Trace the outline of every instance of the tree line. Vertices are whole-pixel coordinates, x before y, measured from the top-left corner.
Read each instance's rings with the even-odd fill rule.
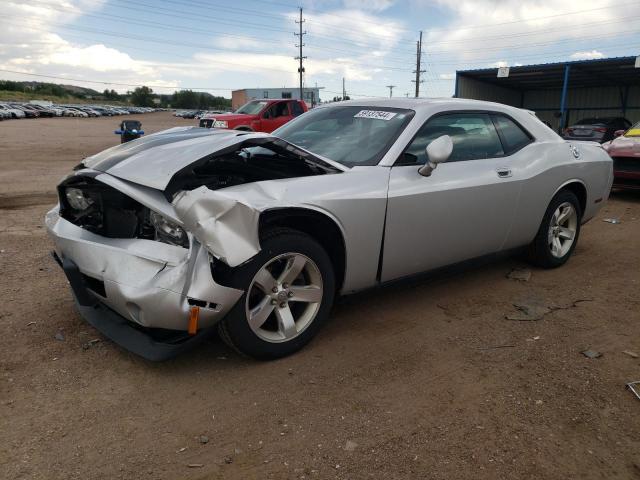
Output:
[[[185,109],[227,109],[231,107],[231,100],[220,96],[214,96],[205,92],[195,92],[191,90],[186,90],[176,91],[170,95],[154,93],[152,89],[145,86],[138,87],[132,92],[126,92],[132,104],[136,106],[161,107],[167,107]],[[109,92],[105,90],[104,95],[115,93],[113,90]]]
[[[0,90],[16,92],[31,93],[38,93],[44,95],[48,95],[66,97],[84,98],[91,92],[86,89],[77,88],[76,90],[70,88],[66,86],[57,84],[40,82],[24,82],[5,80],[0,80]]]

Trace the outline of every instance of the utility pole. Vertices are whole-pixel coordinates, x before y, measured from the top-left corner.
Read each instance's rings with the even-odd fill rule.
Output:
[[[427,71],[421,69],[421,63],[422,41],[422,31],[420,31],[419,40],[417,44],[416,70],[412,72],[416,74],[416,79],[411,81],[416,84],[415,91],[415,97],[417,98],[419,97],[420,83],[424,83],[424,80],[420,80],[421,73],[425,73]]]
[[[389,88],[390,92],[390,93],[389,97],[392,98],[392,94],[393,88],[396,86],[394,85],[387,85],[386,88]]]
[[[303,10],[301,6],[299,9],[299,22],[297,19],[295,23],[299,24],[299,33],[295,33],[293,34],[299,37],[299,43],[295,46],[299,48],[299,56],[293,58],[299,61],[299,66],[298,70],[299,74],[299,78],[300,100],[303,101],[303,74],[305,70],[303,66],[303,60],[308,57],[302,55],[302,50],[305,45],[303,42],[303,36],[307,34],[306,30],[303,33],[303,24],[306,20],[303,20]]]
[[[343,76],[342,81],[342,88],[343,92],[342,99],[345,100],[346,94],[345,82],[345,78]]]

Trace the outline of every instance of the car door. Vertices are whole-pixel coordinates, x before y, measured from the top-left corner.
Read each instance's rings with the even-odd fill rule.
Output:
[[[262,131],[269,133],[278,128],[282,125],[289,121],[292,117],[289,110],[289,106],[287,101],[283,101],[281,102],[276,102],[269,106],[269,108],[264,112],[262,120]]]
[[[391,168],[384,242],[381,280],[386,281],[434,269],[501,250],[506,239],[516,210],[520,186],[518,179],[513,176],[509,160],[490,114],[486,112],[465,112],[436,114],[425,122],[396,164]],[[418,174],[418,168],[426,162],[425,148],[432,141],[445,134],[451,137],[454,145],[452,154],[447,162],[438,165],[429,178]]]

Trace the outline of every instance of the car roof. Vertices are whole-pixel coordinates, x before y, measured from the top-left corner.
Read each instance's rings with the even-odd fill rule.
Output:
[[[492,110],[497,109],[520,109],[503,104],[492,102],[471,99],[451,98],[399,98],[377,98],[350,100],[325,104],[321,106],[333,106],[337,105],[352,106],[373,106],[395,108],[409,109],[417,111],[428,110],[437,105],[446,109],[459,110],[471,109],[475,110],[484,109]]]
[[[262,99],[256,98],[258,99],[253,99],[248,102],[263,102],[272,103],[286,101],[300,101],[297,99]]]

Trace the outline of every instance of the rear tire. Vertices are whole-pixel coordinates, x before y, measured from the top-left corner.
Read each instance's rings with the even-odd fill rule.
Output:
[[[225,275],[224,284],[241,289],[245,292],[230,312],[218,325],[219,334],[226,343],[240,353],[259,359],[273,359],[290,355],[305,346],[317,333],[328,318],[335,294],[335,279],[331,260],[320,244],[307,234],[289,228],[277,228],[267,232],[261,240],[261,251],[247,263],[228,271]]]
[[[552,199],[545,213],[538,231],[528,250],[528,258],[531,263],[542,268],[556,268],[566,263],[576,247],[580,231],[582,212],[580,204],[575,194],[569,190],[561,190]]]

